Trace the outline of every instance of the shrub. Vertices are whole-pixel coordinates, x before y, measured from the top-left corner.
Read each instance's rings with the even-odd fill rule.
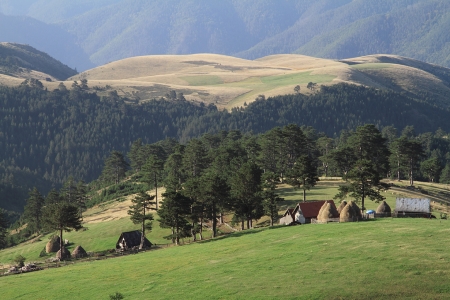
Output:
[[[23,267],[24,265],[24,261],[25,263],[26,258],[21,255],[18,255],[14,260],[15,264],[16,263],[18,267]]]

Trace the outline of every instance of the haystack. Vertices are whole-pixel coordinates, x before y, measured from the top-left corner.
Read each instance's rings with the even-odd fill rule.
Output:
[[[322,207],[321,211],[317,218],[319,222],[327,222],[331,219],[338,215],[337,211],[334,206],[333,207],[330,203],[326,202]]]
[[[357,220],[361,220],[362,218],[362,214],[360,209],[358,205],[353,201],[349,201],[348,205],[349,204],[351,204],[352,208],[354,212],[354,216],[353,217],[355,218],[355,222]]]
[[[62,254],[61,256],[61,251],[58,251],[56,255],[56,259],[57,258],[61,260],[67,259],[71,257],[70,251],[68,250],[64,247],[62,247]]]
[[[73,258],[80,258],[85,257],[87,256],[87,252],[80,246],[77,246],[73,251],[71,255],[72,255]]]
[[[57,252],[60,248],[60,237],[58,236],[53,236],[46,245],[46,253]]]
[[[383,215],[387,217],[390,217],[391,215],[391,209],[389,205],[383,200],[377,208],[376,211],[377,214]]]
[[[355,213],[350,203],[349,203],[341,210],[340,215],[340,222],[353,222],[354,217]]]
[[[337,209],[338,213],[340,214],[343,208],[347,205],[347,201],[343,200],[345,201],[342,201]]]
[[[317,220],[320,221],[321,221],[320,219],[323,211],[325,208],[327,204],[327,202],[324,202],[324,203],[320,209],[317,215]]]

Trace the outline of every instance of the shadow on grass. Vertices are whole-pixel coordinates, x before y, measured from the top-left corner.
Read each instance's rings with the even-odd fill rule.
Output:
[[[263,232],[269,230],[274,230],[284,228],[288,227],[287,226],[281,225],[277,226],[267,227],[262,228],[246,229],[248,230],[239,231],[222,235],[215,238],[213,238],[206,240],[200,241],[197,243],[206,243],[213,242],[230,238],[242,237],[243,236],[255,234]]]

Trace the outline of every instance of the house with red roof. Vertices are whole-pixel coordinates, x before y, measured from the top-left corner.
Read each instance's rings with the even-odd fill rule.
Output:
[[[312,219],[317,219],[319,212],[323,205],[327,202],[333,207],[335,212],[337,213],[337,209],[333,200],[323,200],[321,201],[316,201],[300,202],[295,208],[293,212],[293,216],[294,222],[303,224],[310,223]],[[333,218],[339,218],[339,214],[335,215],[337,216],[333,216]]]

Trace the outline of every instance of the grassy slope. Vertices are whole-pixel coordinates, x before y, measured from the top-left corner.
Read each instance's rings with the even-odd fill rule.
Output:
[[[132,224],[127,213],[128,208],[131,204],[130,199],[123,202],[110,202],[93,208],[84,213],[85,226],[88,230],[76,232],[63,233],[64,238],[69,240],[71,244],[67,249],[72,250],[78,245],[81,245],[86,251],[90,252],[101,251],[114,248],[118,238],[121,232],[129,231],[139,229],[139,226]],[[27,261],[37,261],[50,257],[50,254],[42,259],[38,256],[48,241],[48,235],[35,240],[6,249],[0,251],[0,264],[8,264],[19,254],[27,258]],[[330,200],[337,194],[339,181],[320,181],[317,186],[307,192],[307,200]],[[280,215],[289,207],[295,207],[298,203],[302,201],[302,190],[297,190],[286,184],[282,184],[278,189],[280,196],[286,199],[278,205],[280,205]],[[147,234],[151,242],[158,245],[163,245],[170,242],[163,237],[170,234],[170,230],[160,228],[157,215],[154,212],[153,231]],[[389,191],[383,194],[391,208],[395,208],[395,201],[396,197],[419,197],[415,194],[411,194],[405,190],[400,193],[399,192]],[[419,184],[427,189],[442,190],[446,190],[445,186],[437,184],[430,186],[424,183]],[[367,199],[366,204],[366,208],[375,210],[378,204]],[[267,224],[267,218],[263,218],[257,222],[261,226]],[[206,237],[210,236],[210,232],[206,229],[203,234]],[[159,200],[162,196],[159,192]]]
[[[399,91],[406,90],[414,94],[425,90],[436,96],[438,102],[449,102],[445,96],[450,90],[434,73],[445,73],[448,69],[396,56],[376,55],[343,60],[342,62],[299,55],[274,55],[254,60],[245,60],[229,56],[210,54],[194,54],[192,55],[160,55],[135,57],[114,62],[89,70],[71,78],[67,81],[87,78],[91,86],[110,86],[124,95],[131,97],[137,93],[142,100],[163,96],[171,89],[182,92],[188,100],[214,103],[220,107],[231,108],[252,102],[259,94],[264,94],[266,97],[292,93],[295,86],[300,84],[302,93],[310,92],[306,87],[309,81],[320,84],[332,84],[340,82],[348,82],[380,88],[387,88]]]
[[[426,92],[435,103],[446,107],[450,104],[447,96],[450,92],[450,70],[445,68],[393,55],[374,55],[354,58],[338,61],[317,58],[300,55],[273,55],[254,60],[246,60],[224,55],[208,54],[194,54],[190,55],[159,55],[134,57],[110,63],[84,72],[68,79],[64,84],[69,88],[74,80],[87,79],[90,87],[109,87],[100,94],[116,89],[119,94],[134,99],[146,100],[163,97],[171,90],[183,93],[187,100],[213,103],[220,107],[229,109],[252,102],[260,93],[267,97],[294,93],[294,86],[300,85],[302,93],[311,93],[306,87],[309,82],[327,85],[343,82],[366,85],[376,88],[392,89],[399,92],[406,91],[412,96]],[[14,80],[4,75],[0,80],[0,84],[15,85],[22,81]],[[52,90],[58,87],[59,82],[44,82],[45,87]]]
[[[128,257],[82,263],[62,268],[2,278],[0,285],[2,296],[8,299],[60,299],[60,294],[54,291],[56,287],[70,299],[104,299],[117,291],[123,294],[126,299],[201,299],[205,298],[238,299],[286,298],[291,299],[370,299],[401,298],[422,299],[445,299],[450,291],[448,284],[449,276],[448,233],[450,229],[450,222],[435,220],[386,219],[386,220],[367,222],[268,228],[237,233],[211,241],[149,252]]]

